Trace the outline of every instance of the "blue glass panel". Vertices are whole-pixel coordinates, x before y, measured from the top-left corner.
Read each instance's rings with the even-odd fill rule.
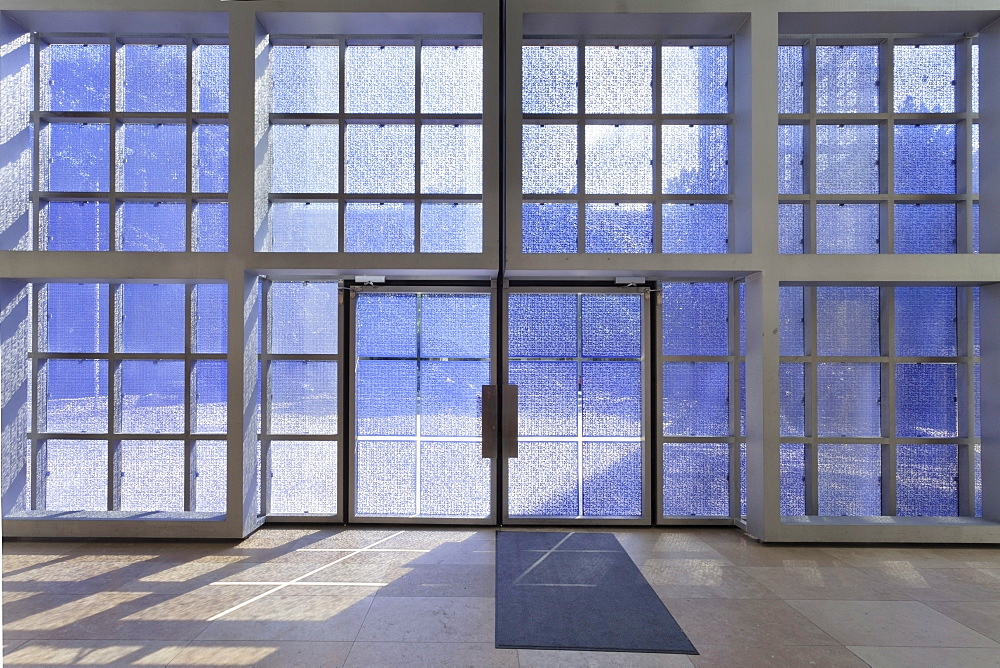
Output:
[[[411,358],[417,356],[417,296],[412,294],[394,294],[360,293],[355,297],[357,326],[356,353],[359,357],[398,357]]]
[[[702,363],[679,362],[663,364],[663,400],[662,433],[666,436],[725,436],[730,434],[729,417],[729,371],[727,363]]]
[[[902,356],[952,356],[956,354],[956,289],[947,287],[896,287],[895,291],[896,321],[896,354]]]
[[[981,353],[981,345],[980,322],[981,317],[980,310],[980,287],[972,287],[973,311],[973,350],[972,354],[978,357]]]
[[[805,490],[804,479],[805,473],[804,454],[804,448],[802,444],[783,443],[780,447],[780,504],[782,516],[794,516],[805,515]]]
[[[815,54],[816,62],[816,109],[818,113],[874,113],[879,110],[878,99],[879,57],[878,46],[817,46]]]
[[[979,124],[977,123],[972,125],[971,132],[972,169],[973,182],[972,193],[980,193],[980,168],[979,137]]]
[[[50,359],[45,362],[41,369],[44,382],[44,410],[39,410],[39,427],[42,431],[57,433],[106,433],[108,429],[107,360],[66,360]]]
[[[272,45],[270,49],[270,65],[272,81],[272,112],[277,113],[337,113],[339,109],[339,65],[340,47],[336,45]]]
[[[45,203],[40,213],[40,245],[43,250],[57,251],[66,250],[93,251],[105,251],[109,249],[109,207],[106,201],[82,201],[62,202],[54,201]]]
[[[194,378],[192,383],[191,431],[195,433],[227,433],[227,363],[223,360],[199,360],[194,363]]]
[[[652,127],[647,125],[587,125],[585,129],[585,191],[590,194],[605,193],[616,194],[621,193],[637,194],[653,192],[652,171]]]
[[[420,311],[420,357],[467,358],[490,358],[490,297],[486,294],[432,294],[421,294]]]
[[[803,174],[804,156],[803,149],[804,127],[800,125],[779,125],[778,130],[778,193],[783,194],[801,194],[803,190]]]
[[[316,441],[272,441],[268,449],[269,494],[270,514],[337,514],[338,443],[334,442]]]
[[[575,357],[577,353],[577,296],[565,294],[511,294],[508,299],[508,354],[510,358],[527,357]]]
[[[420,214],[420,252],[431,253],[483,253],[483,211],[481,203],[460,203],[426,202],[421,205]]]
[[[108,284],[84,284],[52,283],[43,285],[40,294],[40,306],[43,316],[39,333],[39,346],[42,351],[53,352],[108,352]]]
[[[481,114],[483,93],[483,46],[469,45],[471,46],[422,46],[421,51],[421,112],[426,113],[458,113]]]
[[[353,252],[410,253],[414,252],[415,236],[415,205],[411,202],[382,202],[378,203],[360,202],[347,202],[345,214],[345,251]]]
[[[729,516],[729,445],[724,443],[664,443],[663,448],[663,516]]]
[[[583,515],[590,517],[637,517],[642,515],[642,447],[640,443],[607,442],[593,442],[585,441],[582,448],[583,470]]]
[[[955,45],[924,45],[895,45],[893,49],[893,75],[894,109],[897,113],[945,113],[955,111]]]
[[[355,479],[356,483],[355,498],[355,513],[361,516],[414,516],[417,512],[417,460],[416,443],[412,441],[369,441],[362,439],[357,442],[356,449]]]
[[[880,411],[880,370],[878,364],[856,364],[822,363],[817,365],[817,385],[818,435],[822,437],[848,436],[853,437],[876,437],[881,434]]]
[[[45,510],[54,511],[107,511],[108,493],[108,443],[104,441],[78,440],[48,440],[40,443],[40,449],[44,454],[45,469],[40,481],[44,486]]]
[[[683,283],[665,282],[661,284],[662,298],[662,351],[664,355],[727,355],[729,350],[728,343],[728,283]]]
[[[817,351],[818,355],[843,356],[878,356],[880,351],[879,306],[879,287],[820,286],[816,288],[817,328]]]
[[[458,124],[454,125],[422,125],[421,130],[421,193],[450,193],[473,194],[482,192],[482,126],[477,124]]]
[[[744,280],[737,282],[739,317],[739,355],[746,355],[746,284]]]
[[[640,294],[582,294],[581,305],[583,322],[582,355],[586,357],[607,358],[637,358],[641,356],[642,338],[642,316],[643,300]]]
[[[805,432],[805,419],[804,364],[790,363],[781,363],[779,371],[780,403],[780,436],[803,436]]]
[[[193,211],[193,227],[192,238],[193,250],[203,252],[226,252],[228,248],[228,202],[196,202]]]
[[[803,244],[804,240],[803,226],[804,218],[804,207],[800,204],[778,204],[778,216],[779,228],[778,233],[779,253],[788,254],[800,254],[804,252]]]
[[[269,369],[270,434],[321,434],[330,435],[338,433],[338,361],[287,361],[271,361]],[[359,401],[358,412],[360,418],[361,406]],[[361,385],[359,379],[359,395]]]
[[[110,162],[109,153],[109,125],[105,123],[60,123],[48,125],[43,132],[41,151],[42,157],[43,183],[47,180],[47,189],[54,191],[99,192],[108,190]]]
[[[185,449],[182,441],[133,441],[120,442],[119,453],[121,463],[120,492],[120,509],[124,511],[146,512],[163,511],[184,511],[184,467]]]
[[[653,244],[653,226],[652,205],[639,203],[592,203],[585,206],[585,247],[587,253],[651,253]]]
[[[745,518],[747,514],[746,507],[746,444],[741,442],[740,447],[740,516]]]
[[[194,111],[210,113],[227,113],[229,109],[229,45],[202,44],[195,47],[193,53],[193,77]]]
[[[979,44],[973,44],[972,47],[972,97],[972,112],[979,112],[979,101],[980,67]]]
[[[582,367],[582,420],[584,436],[610,437],[643,436],[642,405],[642,379],[640,362],[613,362],[583,362]]]
[[[413,113],[415,102],[415,51],[413,46],[381,46],[351,45],[346,48],[345,59],[346,93],[346,112],[351,113],[365,112],[376,113]]]
[[[816,208],[816,253],[867,254],[875,254],[879,252],[879,207],[875,204],[819,204]]]
[[[641,46],[585,46],[585,113],[604,113],[617,114],[650,113],[652,109],[652,48]]]
[[[346,128],[345,191],[353,193],[412,193],[415,189],[415,130],[413,125],[405,124],[365,125],[351,124]]]
[[[577,127],[573,125],[524,125],[522,129],[522,192],[526,194],[533,193],[577,193]]]
[[[803,288],[799,286],[780,286],[779,291],[779,316],[780,320],[779,335],[780,354],[787,356],[797,356],[804,355],[804,322],[803,299]]]
[[[41,77],[41,109],[57,111],[108,111],[110,104],[110,46],[106,44],[51,44],[41,49],[40,55]]]
[[[979,204],[973,204],[973,253],[980,253],[980,227]]]
[[[417,363],[412,361],[358,360],[356,370],[356,432],[358,436],[416,436],[417,396]]]
[[[662,129],[662,187],[664,193],[677,194],[724,194],[729,192],[728,175],[728,127],[723,125],[664,125]]]
[[[490,460],[482,458],[481,443],[422,441],[420,445],[420,516],[484,518],[489,516],[491,505],[490,474]]]
[[[123,145],[122,160],[119,184],[124,192],[184,192],[186,188],[186,127],[181,124],[142,124],[132,123],[123,125],[119,131],[119,137]]]
[[[193,170],[194,176],[193,191],[198,192],[224,193],[228,191],[229,165],[229,126],[221,124],[199,124],[194,127],[194,161]]]
[[[877,516],[881,514],[881,490],[880,486],[881,468],[880,446],[876,444],[831,445],[823,444],[818,446],[819,515],[840,516]]]
[[[956,253],[956,207],[952,204],[898,204],[894,207],[895,253]]]
[[[816,129],[816,192],[823,194],[874,194],[879,192],[878,164],[879,144],[879,128],[875,125],[819,125]]]
[[[194,305],[193,342],[194,352],[203,353],[224,353],[227,349],[227,334],[228,284],[199,284],[194,287]]]
[[[510,516],[574,517],[580,514],[578,471],[578,447],[576,442],[530,442],[520,441],[519,446],[519,457],[509,460],[508,507]]]
[[[897,516],[958,516],[958,454],[956,445],[902,445],[897,446]]]
[[[522,253],[576,253],[578,233],[577,220],[578,208],[575,203],[523,203],[522,208]]]
[[[135,251],[184,252],[186,242],[186,205],[182,202],[162,202],[133,201],[122,203],[119,210],[120,251]]]
[[[185,349],[185,286],[181,284],[152,284],[130,283],[122,286],[119,298],[122,311],[121,350],[125,352],[146,353],[182,353]]]
[[[333,193],[338,192],[339,128],[336,124],[318,124],[314,125],[273,125],[270,130],[272,169],[271,192]]]
[[[982,517],[982,472],[981,449],[981,445],[978,444],[974,446],[974,467],[975,489],[975,517]]]
[[[489,362],[449,361],[425,361],[420,364],[420,412],[421,416],[420,431],[422,436],[463,437],[477,439],[482,435],[481,404],[482,386],[490,383]]]
[[[940,438],[958,436],[957,392],[956,388],[957,364],[897,364],[895,369],[896,383],[896,436]]]
[[[120,363],[119,372],[121,387],[121,396],[117,412],[120,423],[118,429],[122,433],[183,433],[185,420],[185,370],[183,360],[125,360]]]
[[[955,144],[955,125],[896,125],[894,130],[895,154],[895,189],[896,193],[915,194],[956,193]]]
[[[271,249],[275,252],[336,252],[338,248],[338,202],[271,202],[270,209]]]
[[[664,253],[725,253],[728,249],[728,204],[664,203],[662,207],[662,244]]]
[[[726,113],[728,109],[728,48],[724,46],[663,46],[661,50],[662,73],[661,84],[662,113]]]
[[[578,435],[577,419],[578,415],[579,376],[575,362],[510,362],[508,376],[509,382],[518,386],[518,435],[523,436],[541,436],[550,437]]]
[[[803,68],[803,47],[797,46],[778,46],[778,101],[779,113],[804,113],[803,99],[804,95]]]
[[[577,109],[577,46],[523,46],[522,51],[522,100],[524,113],[575,113]]]
[[[338,320],[339,284],[335,282],[275,282],[270,285],[269,296],[270,352],[278,354],[338,354]]]
[[[139,112],[181,112],[187,110],[186,73],[187,45],[182,44],[125,44],[118,51],[119,76],[123,81],[118,98],[118,111]]]

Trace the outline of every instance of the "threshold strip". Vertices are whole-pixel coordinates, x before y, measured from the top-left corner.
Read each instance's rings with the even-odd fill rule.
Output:
[[[232,581],[210,583],[214,586],[272,586],[276,585],[293,586],[351,586],[380,587],[387,586],[388,583],[348,582],[334,582],[310,581],[310,582],[252,581],[242,582]]]

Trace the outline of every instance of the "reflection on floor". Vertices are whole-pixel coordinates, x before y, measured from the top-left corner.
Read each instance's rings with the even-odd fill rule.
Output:
[[[699,656],[506,650],[494,649],[494,531],[342,528],[264,528],[240,543],[7,541],[3,545],[3,665],[97,665],[120,664],[188,666],[444,666],[622,665],[707,666],[1000,666],[1000,549],[985,547],[762,546],[733,529],[639,529],[614,532],[700,652]]]

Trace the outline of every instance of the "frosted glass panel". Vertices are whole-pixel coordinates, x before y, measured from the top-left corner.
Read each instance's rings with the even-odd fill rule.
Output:
[[[720,125],[664,125],[662,129],[662,185],[664,193],[677,194],[728,194],[728,127]]]
[[[955,125],[896,125],[894,130],[895,144],[895,189],[896,193],[915,194],[923,194],[956,193],[955,152]]]
[[[272,441],[268,449],[269,492],[270,514],[337,514],[337,484],[338,446],[337,442],[313,441],[300,442],[294,441]]]
[[[728,355],[728,283],[683,283],[665,282],[661,284],[662,296],[662,351],[664,355]]]
[[[345,216],[345,250],[349,252],[380,252],[385,253],[400,252],[405,253],[414,252],[415,207],[413,203],[389,202],[379,203],[357,202],[349,202],[346,207]]]
[[[897,450],[897,514],[901,516],[958,516],[958,462],[957,445],[929,445],[898,445]]]
[[[780,354],[785,356],[804,355],[804,329],[803,288],[799,286],[780,286],[779,291],[779,315],[780,319],[779,336]]]
[[[273,125],[270,130],[272,169],[271,191],[281,193],[338,193],[339,128],[335,123],[314,125]]]
[[[412,294],[391,294],[361,293],[356,296],[356,313],[357,325],[356,352],[359,357],[400,357],[411,358],[417,355],[416,325],[417,321],[417,296]]]
[[[184,252],[186,242],[186,207],[184,202],[133,202],[123,202],[119,208],[120,250],[126,251],[167,252]]]
[[[817,351],[818,355],[843,356],[878,356],[880,351],[879,310],[879,287],[820,286],[816,288],[817,328]]]
[[[108,111],[110,103],[110,46],[106,44],[50,44],[40,50],[41,82],[41,109],[57,111]]]
[[[108,284],[51,283],[43,285],[40,294],[40,307],[42,311],[39,345],[42,351],[53,352],[107,352],[108,342]]]
[[[460,125],[425,125],[421,127],[421,193],[450,193],[473,194],[482,192],[482,126],[475,124],[464,124]]]
[[[105,123],[59,123],[48,125],[42,132],[40,151],[42,163],[42,187],[52,191],[83,192],[108,191],[110,162],[109,151],[109,126]]]
[[[176,512],[184,510],[184,444],[180,441],[122,441],[119,448],[121,463],[120,491],[121,497],[120,509],[126,511],[171,511]]]
[[[647,125],[588,125],[585,129],[586,142],[585,171],[585,189],[587,193],[624,193],[635,194],[652,192],[652,127]]]
[[[271,249],[275,252],[336,252],[338,248],[338,202],[271,202],[270,209]]]
[[[895,45],[893,49],[893,76],[894,108],[897,113],[945,113],[955,111],[955,45],[924,45]]]
[[[522,100],[524,113],[573,113],[577,111],[577,46],[523,46],[522,51]]]
[[[357,515],[382,516],[411,516],[417,514],[417,484],[416,443],[412,441],[368,441],[361,439],[356,446],[356,472],[355,511]]]
[[[956,253],[956,206],[951,204],[898,204],[894,207],[895,253]]]
[[[522,253],[576,253],[578,234],[577,222],[578,206],[574,203],[523,203],[522,208]]]
[[[119,185],[125,192],[184,192],[186,188],[186,127],[180,124],[134,124],[123,124],[118,133],[118,139],[121,143]]]
[[[954,356],[956,352],[956,288],[940,287],[896,287],[895,292],[896,318],[896,354],[902,356]]]
[[[201,284],[195,286],[194,321],[194,352],[203,353],[224,353],[227,349],[227,322],[228,286],[224,284]]]
[[[971,48],[972,72],[972,112],[979,112],[979,100],[980,68],[979,45],[974,43]]]
[[[576,295],[554,294],[511,294],[508,299],[508,331],[509,353],[510,358],[525,357],[575,357],[577,353],[577,299]]]
[[[804,364],[782,363],[779,369],[780,409],[780,436],[805,436],[805,421]]]
[[[977,123],[972,125],[971,130],[972,173],[973,180],[972,189],[973,193],[980,193],[980,173],[979,132],[979,124]]]
[[[191,431],[197,433],[227,433],[227,362],[222,360],[199,360],[194,363],[194,375],[192,383]]]
[[[879,56],[877,46],[816,46],[816,109],[818,113],[874,113],[878,111]]]
[[[729,419],[729,371],[727,363],[707,363],[673,362],[663,364],[662,377],[663,402],[662,431],[663,436],[725,436],[730,434]]]
[[[339,46],[311,45],[272,45],[270,49],[270,62],[272,81],[272,112],[277,113],[337,113],[339,109]]]
[[[119,372],[121,398],[118,407],[119,431],[123,433],[180,433],[184,432],[185,407],[185,369],[183,360],[125,360],[120,363]]]
[[[801,444],[783,443],[780,447],[780,500],[782,516],[796,516],[805,514],[805,499],[804,478],[805,474],[804,455],[804,448]]]
[[[585,442],[582,447],[583,501],[583,515],[601,517],[637,517],[642,515],[642,446],[637,443],[607,442]]]
[[[842,516],[877,516],[881,514],[880,461],[880,445],[860,444],[836,445],[820,444],[818,448],[819,515]]]
[[[662,73],[661,78],[662,113],[726,113],[728,109],[728,48],[723,46],[663,46],[661,50]]]
[[[420,241],[421,252],[430,253],[483,253],[483,209],[481,203],[447,203],[429,202],[421,204]]]
[[[270,352],[278,354],[338,354],[338,334],[339,284],[335,282],[312,282],[294,283],[276,282],[271,284],[269,294]]]
[[[958,436],[957,389],[957,364],[898,364],[895,369],[896,383],[896,436],[905,437],[945,438]]]
[[[228,203],[222,202],[197,202],[194,207],[193,216],[193,223],[194,227],[192,235],[193,250],[204,252],[226,252],[228,248]]]
[[[816,129],[816,191],[821,194],[874,194],[879,192],[878,167],[879,139],[878,127],[874,125],[819,125]]]
[[[108,429],[107,360],[69,360],[49,359],[41,367],[44,391],[44,411],[39,410],[39,429],[53,433],[106,433]]]
[[[509,460],[508,507],[510,516],[574,517],[580,514],[578,467],[578,447],[576,442],[523,442],[519,443],[519,457]]]
[[[619,114],[650,113],[652,109],[652,48],[640,46],[586,46],[585,50],[585,112],[589,114],[598,113]]]
[[[187,46],[182,44],[125,44],[120,47],[118,53],[119,76],[123,81],[118,96],[118,110],[129,112],[181,112],[187,109],[186,75]]]
[[[524,125],[522,129],[522,192],[526,194],[533,193],[577,193],[577,127],[573,125]]]
[[[65,250],[96,251],[106,251],[109,247],[109,208],[107,202],[90,201],[54,202],[43,203],[40,213],[40,235],[39,243],[42,250],[58,251]]]
[[[412,193],[415,189],[415,131],[413,125],[406,124],[368,125],[351,124],[346,128],[345,191],[352,193]]]
[[[662,249],[664,253],[725,253],[728,249],[728,204],[672,203],[664,203],[662,207]]]
[[[194,140],[193,191],[198,192],[223,193],[228,191],[229,151],[229,125],[216,124],[212,125],[200,124],[194,127]]]
[[[483,518],[489,516],[491,507],[490,461],[482,458],[481,443],[447,441],[443,442],[428,440],[420,443],[420,516]]]
[[[471,439],[478,439],[482,436],[481,405],[482,386],[490,383],[489,362],[451,361],[423,361],[420,365],[420,393],[421,435],[433,437],[465,437]]]
[[[229,112],[229,45],[198,45],[194,48],[193,57],[193,79],[194,110],[199,112],[220,113]]]
[[[577,419],[579,378],[575,362],[510,362],[508,376],[509,382],[518,386],[518,432],[519,436],[576,436],[578,431]]]
[[[592,203],[585,206],[585,247],[587,253],[651,253],[653,244],[653,214],[652,205],[637,203]]]
[[[800,113],[804,112],[803,99],[804,93],[803,70],[803,46],[778,46],[778,99],[779,113]]]
[[[803,148],[804,126],[798,125],[779,125],[778,130],[778,194],[801,194],[803,190],[803,173],[804,157]]]
[[[779,253],[786,254],[800,254],[804,252],[803,246],[804,242],[803,226],[804,218],[804,207],[800,204],[778,204],[778,218],[779,228],[778,233]]]
[[[413,113],[415,94],[415,55],[413,46],[347,46],[345,55],[346,75],[346,113]]]
[[[880,380],[878,364],[854,364],[822,363],[817,365],[817,430],[819,436],[834,437],[840,436],[861,437],[876,437],[881,434],[880,417]]]
[[[666,516],[729,516],[729,445],[724,443],[664,443],[663,448],[663,503],[662,514]]]
[[[194,485],[195,489],[194,510],[200,512],[208,512],[223,513],[226,509],[226,497],[227,445],[226,441],[199,441],[194,444],[195,460],[194,470],[195,474]]]
[[[40,449],[45,455],[45,469],[40,483],[44,486],[45,510],[54,511],[107,510],[108,460],[108,445],[106,441],[62,440],[50,440],[40,443]]]
[[[122,332],[121,351],[135,353],[182,353],[185,349],[185,286],[181,284],[152,284],[130,283],[121,286],[119,295],[122,318]]]
[[[639,362],[583,362],[582,367],[582,382],[581,391],[583,436],[612,437],[642,437],[642,415],[641,366]]]
[[[356,432],[358,436],[416,436],[417,397],[417,362],[411,361],[358,360],[356,371]]]
[[[816,253],[867,254],[875,254],[879,252],[879,207],[875,204],[818,204],[816,208]]]
[[[639,358],[642,353],[641,325],[643,300],[640,294],[582,294],[581,299],[582,321],[582,355],[586,357],[609,358]]]
[[[332,361],[272,361],[269,368],[270,434],[321,434],[330,435],[338,433],[338,362]]]
[[[490,358],[490,297],[486,294],[432,294],[421,294],[420,315],[421,357],[464,358]]]
[[[424,46],[421,50],[421,109],[423,113],[459,113],[482,114],[483,80],[483,67],[482,46],[469,46]]]

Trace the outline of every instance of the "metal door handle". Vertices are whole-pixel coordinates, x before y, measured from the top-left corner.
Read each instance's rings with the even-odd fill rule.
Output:
[[[498,389],[496,385],[483,385],[481,403],[482,429],[482,458],[491,459],[497,457],[498,445]]]
[[[504,435],[504,455],[509,458],[518,458],[518,385],[503,385],[503,398],[502,431]]]

